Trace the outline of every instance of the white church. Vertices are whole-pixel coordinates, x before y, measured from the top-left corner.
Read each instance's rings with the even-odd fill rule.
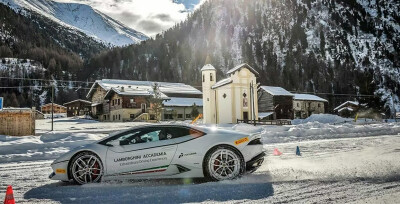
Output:
[[[259,75],[257,71],[247,64],[241,64],[231,69],[227,72],[228,78],[216,82],[216,70],[211,64],[207,64],[201,69],[202,75],[203,107],[203,122],[207,124],[237,123],[237,120],[258,120],[258,107],[257,86],[256,78]]]

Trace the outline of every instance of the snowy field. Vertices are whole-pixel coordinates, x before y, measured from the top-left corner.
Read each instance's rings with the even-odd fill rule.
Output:
[[[0,200],[4,199],[5,192],[7,185],[13,185],[15,198],[18,203],[160,203],[213,203],[217,202],[240,203],[388,203],[396,203],[400,198],[400,127],[400,123],[387,123],[361,120],[356,123],[350,120],[328,115],[320,115],[304,120],[293,121],[297,125],[281,126],[224,125],[220,127],[248,132],[262,132],[262,138],[267,154],[264,164],[254,173],[248,174],[237,180],[220,182],[208,182],[186,179],[143,181],[116,181],[78,186],[67,183],[49,180],[48,176],[51,172],[50,163],[60,155],[77,146],[92,142],[108,135],[108,133],[133,127],[143,123],[101,123],[91,120],[66,118],[56,119],[53,132],[49,132],[51,127],[50,120],[37,120],[37,136],[17,137],[0,136]],[[274,147],[284,153],[280,156],[273,156]],[[295,156],[296,146],[300,148],[302,156]]]

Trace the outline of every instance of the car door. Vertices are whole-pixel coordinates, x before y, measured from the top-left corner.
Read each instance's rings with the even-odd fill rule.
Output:
[[[110,146],[107,152],[106,161],[106,174],[112,176],[122,176],[131,175],[137,177],[160,175],[164,174],[176,152],[177,146],[174,141],[166,139],[165,128],[161,127],[148,127],[142,129],[134,130],[122,133],[120,137],[114,138],[120,141],[120,145]]]

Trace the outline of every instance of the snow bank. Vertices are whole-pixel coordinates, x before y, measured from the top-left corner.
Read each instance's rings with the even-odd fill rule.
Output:
[[[50,159],[55,159],[72,149],[82,145],[88,144],[98,140],[107,135],[101,134],[73,133],[48,133],[41,136],[35,136],[15,137],[0,135],[0,163],[10,162],[27,161]]]
[[[311,122],[328,123],[343,123],[352,121],[355,119],[347,118],[343,118],[337,115],[325,114],[314,114],[309,117],[305,119],[298,119],[292,120],[292,124],[295,125]]]
[[[273,126],[265,126],[262,135],[262,139],[265,144],[272,143],[278,143],[295,142],[311,140],[327,139],[340,138],[344,138],[365,137],[387,135],[396,135],[400,134],[400,123],[385,123],[362,125],[346,123],[338,125],[321,123],[317,122],[308,122],[308,123],[291,126],[279,126],[281,127]]]

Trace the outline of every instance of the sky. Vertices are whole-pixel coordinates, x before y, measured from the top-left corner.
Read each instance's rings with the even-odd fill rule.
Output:
[[[56,0],[59,2],[70,2],[87,4],[100,11],[121,22],[129,27],[141,32],[153,38],[158,33],[171,27],[177,23],[185,19],[189,13],[198,8],[205,0]]]

